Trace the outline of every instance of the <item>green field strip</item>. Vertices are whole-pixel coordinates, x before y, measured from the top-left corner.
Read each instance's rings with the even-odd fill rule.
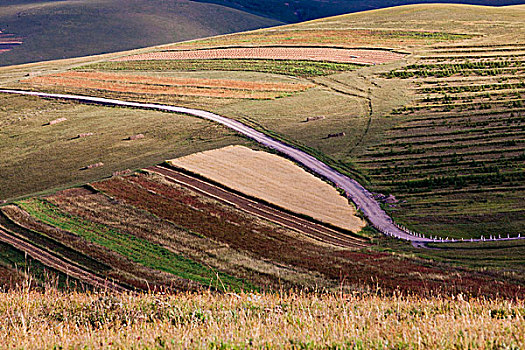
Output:
[[[525,81],[521,82],[515,83],[505,83],[483,84],[473,84],[457,86],[449,86],[431,87],[415,88],[414,91],[419,94],[430,93],[451,93],[474,92],[479,92],[481,91],[486,92],[504,90],[510,90],[521,89],[525,88]]]
[[[425,147],[410,149],[394,151],[393,150],[389,151],[381,152],[369,153],[368,155],[372,157],[383,157],[403,155],[419,155],[425,153],[433,153],[439,151],[450,151],[448,150],[456,151],[460,149],[475,148],[498,146],[514,146],[525,143],[525,139],[520,139],[516,140],[495,141],[472,144],[453,144],[442,146],[429,147]],[[502,151],[498,150],[491,149],[490,152],[495,151]]]
[[[459,135],[477,133],[483,133],[497,131],[502,131],[506,132],[511,133],[521,134],[521,132],[515,132],[514,129],[521,129],[525,130],[525,124],[521,125],[515,125],[499,126],[483,128],[472,128],[456,130],[449,132],[426,133],[418,134],[406,134],[389,136],[386,140],[393,141],[405,139],[421,138]],[[444,126],[440,124],[440,127],[450,126],[448,124]],[[495,134],[495,136],[499,135],[503,134]],[[486,135],[479,135],[482,136],[488,136]],[[504,122],[507,123],[507,121]]]
[[[119,232],[109,227],[91,222],[62,211],[46,200],[35,198],[18,202],[17,204],[35,218],[45,223],[78,235],[91,242],[100,245],[116,252],[143,266],[162,271],[190,280],[198,282],[205,286],[211,286],[221,290],[223,284],[228,289],[238,291],[246,289],[256,289],[250,283],[221,272],[216,272],[196,262],[174,253],[161,246],[129,234]]]
[[[515,117],[508,116],[508,118],[513,119],[524,120],[525,116],[519,116],[519,113],[525,112],[525,108],[513,108],[509,109],[486,111],[477,111],[475,110],[464,113],[465,112],[437,112],[432,115],[425,115],[422,117],[414,117],[409,121],[413,122],[429,120],[454,119],[462,118],[491,117],[498,115],[509,115],[512,113],[517,115]],[[399,128],[397,125],[394,129]]]
[[[213,70],[236,71],[251,71],[296,76],[320,76],[354,70],[363,66],[349,63],[339,63],[296,60],[232,59],[221,59],[219,60],[207,59],[201,60],[153,60],[137,61],[115,62],[102,62],[79,67],[78,69],[83,69],[108,70],[113,71],[117,70],[156,71],[192,71]]]
[[[25,228],[17,224],[8,217],[4,213],[0,212],[0,227],[2,227],[12,234],[21,239],[54,255],[67,260],[82,267],[83,268],[95,273],[103,273],[112,269],[111,267],[88,256],[42,233]]]

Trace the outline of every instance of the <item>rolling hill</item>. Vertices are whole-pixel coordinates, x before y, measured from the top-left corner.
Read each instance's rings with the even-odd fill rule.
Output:
[[[291,23],[315,19],[354,12],[358,12],[410,4],[433,3],[451,3],[468,4],[490,6],[499,6],[518,5],[523,3],[519,0],[468,0],[464,1],[454,0],[443,1],[429,0],[351,0],[294,0],[290,1],[284,0],[270,0],[262,2],[255,0],[195,0],[201,2],[218,4],[238,9],[259,15]]]
[[[0,31],[20,38],[23,44],[15,47],[10,51],[0,54],[0,66],[55,59],[83,56],[124,50],[221,34],[277,25],[279,21],[260,17],[241,11],[213,4],[198,3],[186,0],[163,1],[157,0],[71,0],[67,1],[1,1],[0,6]]]
[[[0,68],[0,85],[4,88],[85,95],[202,109],[236,120],[299,149],[365,185],[397,223],[428,236],[464,240],[522,234],[525,223],[523,162],[524,142],[523,129],[525,8],[518,6],[498,8],[478,6],[433,4],[404,6],[328,18],[314,21],[109,54]],[[195,290],[228,288],[232,291],[303,287],[337,290],[344,279],[347,290],[365,292],[378,288],[382,293],[411,292],[427,295],[437,291],[447,295],[458,293],[522,297],[525,278],[523,241],[433,243],[425,250],[385,237],[369,226],[357,232],[318,220],[316,215],[306,214],[225,181],[168,165],[164,161],[200,152],[235,145],[269,151],[253,141],[210,121],[176,113],[95,105],[62,100],[0,94],[0,153],[3,158],[0,197],[3,201],[0,231],[9,244],[1,258],[8,275],[25,248],[35,260],[57,259],[65,264],[55,270],[66,274],[70,265],[81,271],[80,280],[109,279],[121,288]],[[205,163],[221,174],[226,166],[211,158]],[[252,175],[263,167],[248,161]],[[322,211],[323,206],[309,198],[310,207]],[[323,198],[315,187],[310,190]]]

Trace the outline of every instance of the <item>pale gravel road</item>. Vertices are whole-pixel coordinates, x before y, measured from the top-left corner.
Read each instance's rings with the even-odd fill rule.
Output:
[[[348,197],[364,214],[372,226],[384,234],[401,239],[410,241],[419,246],[432,242],[457,242],[457,240],[435,240],[410,233],[396,226],[392,220],[373,197],[371,193],[356,181],[340,173],[309,154],[276,140],[237,121],[209,112],[201,110],[157,104],[141,103],[86,96],[63,94],[54,94],[14,90],[0,90],[0,93],[18,94],[60,99],[72,100],[89,103],[93,103],[110,106],[119,106],[173,112],[199,117],[219,123],[248,137],[265,146],[278,151],[322,177],[334,183],[345,191]],[[502,238],[497,240],[523,239],[524,237],[516,237],[514,238]],[[481,239],[476,239],[475,241],[481,241]]]

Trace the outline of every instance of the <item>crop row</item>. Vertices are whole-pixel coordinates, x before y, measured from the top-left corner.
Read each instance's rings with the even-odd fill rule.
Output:
[[[506,133],[513,133],[519,132],[516,130],[525,131],[525,126],[516,121],[519,125],[513,125],[515,121],[509,121],[505,121],[503,126],[490,126],[490,122],[486,121],[482,122],[477,122],[467,121],[464,123],[446,123],[418,125],[422,130],[416,130],[416,128],[410,127],[412,133],[408,134],[406,132],[409,128],[400,128],[395,131],[398,131],[387,138],[392,141],[394,145],[398,144],[399,140],[408,139],[413,140],[419,138],[427,138],[451,136],[470,134],[484,134],[484,135],[498,131],[500,132],[492,135],[497,136],[503,132]],[[456,127],[451,131],[442,130],[429,132],[427,129],[445,128],[449,130],[451,125]],[[485,126],[482,128],[478,128],[478,126]],[[454,139],[455,142],[458,139]]]
[[[516,89],[525,88],[525,81],[517,83],[507,83],[489,84],[471,85],[473,84],[458,86],[446,86],[428,87],[417,89],[417,93],[444,93],[442,92],[450,93],[473,92],[477,92],[481,91],[485,92],[487,91]]]
[[[295,76],[320,76],[333,74],[339,72],[350,71],[360,67],[354,64],[348,63],[338,63],[306,61],[274,60],[240,59],[230,59],[228,60],[170,60],[114,62],[104,62],[87,65],[82,67],[82,69],[115,70],[115,71],[124,70],[147,71],[155,70],[168,71],[192,71],[211,70],[234,71],[253,71],[266,73],[281,74]]]
[[[214,285],[218,275],[223,284],[234,290],[239,290],[250,286],[234,277],[226,275],[220,272],[215,272],[200,264],[176,254],[160,246],[140,238],[119,232],[111,228],[84,220],[69,213],[65,213],[46,200],[34,199],[20,202],[17,204],[40,221],[64,230],[75,233],[90,242],[103,246],[124,256],[135,262],[154,269],[167,272],[186,279],[196,281],[205,286]]]
[[[428,42],[437,42],[470,38],[472,35],[441,32],[411,31],[384,29],[338,29],[302,30],[289,29],[283,30],[281,29],[277,30],[273,29],[256,32],[237,34],[212,38],[196,40],[197,41],[174,44],[168,48],[173,49],[193,49],[201,47],[233,46],[244,45],[248,42],[252,45],[301,45],[338,46],[345,47],[368,46],[373,45],[377,47],[405,47],[406,45],[415,46],[428,45]]]
[[[522,182],[525,180],[525,171],[516,171],[514,172],[497,172],[485,174],[456,175],[446,176],[429,176],[423,179],[415,179],[398,181],[392,180],[379,183],[381,185],[387,185],[391,187],[396,187],[399,189],[409,191],[428,191],[440,188],[448,188],[450,187],[459,189],[469,186],[484,186],[508,184],[512,184]]]
[[[473,159],[469,160],[461,159],[461,157],[454,157],[446,162],[442,159],[436,159],[436,161],[428,161],[422,164],[412,164],[408,165],[400,164],[368,168],[367,171],[371,176],[388,176],[398,174],[403,174],[418,173],[416,174],[428,173],[434,170],[441,171],[441,169],[445,169],[448,171],[457,171],[455,170],[471,171],[471,169],[478,169],[478,172],[495,172],[498,168],[500,170],[517,167],[521,162],[525,161],[525,153],[521,153],[523,154],[504,159],[476,160]]]
[[[409,122],[414,122],[429,121],[434,122],[437,120],[444,120],[463,119],[470,122],[487,118],[490,120],[498,121],[505,120],[521,121],[525,120],[525,108],[512,108],[514,109],[483,111],[475,111],[447,113],[440,113],[426,114],[419,116],[415,116],[411,117]],[[396,126],[395,129],[401,129],[405,126]]]

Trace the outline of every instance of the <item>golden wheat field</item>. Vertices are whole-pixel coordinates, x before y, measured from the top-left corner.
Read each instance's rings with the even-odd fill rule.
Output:
[[[243,349],[247,348],[322,349],[517,349],[525,347],[525,304],[521,301],[469,299],[461,295],[449,298],[436,297],[426,298],[408,296],[350,295],[292,292],[288,293],[242,294],[231,293],[223,294],[211,293],[163,295],[143,294],[138,295],[120,294],[61,292],[51,289],[41,292],[24,289],[18,291],[0,294],[0,347],[4,349],[71,349],[75,348],[104,349],[155,349],[174,348]]]
[[[292,162],[276,155],[265,152],[255,151],[243,146],[229,146],[223,148],[194,154],[169,161],[170,164],[198,174],[253,197],[259,198],[294,212],[307,215],[324,222],[356,232],[365,226],[365,222],[356,215],[355,207],[339,194],[336,189],[297,166]]]

